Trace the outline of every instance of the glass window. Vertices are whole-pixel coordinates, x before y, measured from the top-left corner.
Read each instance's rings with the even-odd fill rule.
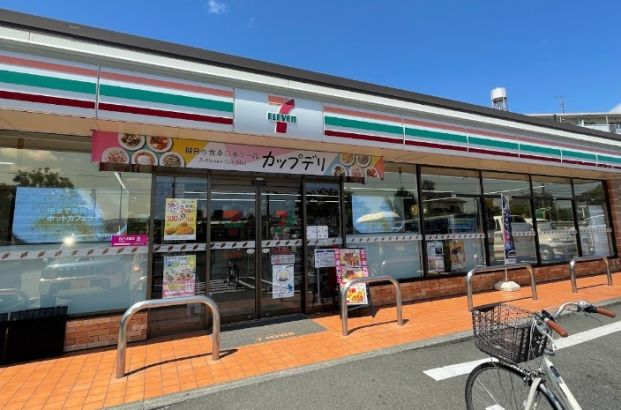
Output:
[[[532,176],[533,192],[535,196],[555,198],[572,198],[572,192],[571,183],[569,178],[552,177]]]
[[[572,200],[563,200],[548,198],[534,198],[537,229],[539,241],[539,250],[541,257],[541,263],[547,263],[564,262],[568,261],[577,254],[576,234],[575,230],[572,203]]]
[[[495,172],[483,172],[483,180],[484,194],[489,195],[498,195],[502,194],[510,196],[531,196],[530,187],[530,180],[528,175],[499,173]]]
[[[423,198],[422,202],[427,251],[427,262],[429,275],[464,272],[485,262],[484,254],[483,237],[481,231],[481,216],[479,198],[466,195],[480,195],[480,182],[477,171],[424,167],[421,171],[421,179]]]
[[[605,200],[604,189],[604,184],[600,181],[574,179],[573,181],[576,198],[576,207],[581,245],[583,255],[609,256],[613,254],[612,241],[611,235],[612,231]]]
[[[537,259],[534,239],[535,235],[532,223],[532,215],[530,201],[529,199],[515,198],[509,198],[509,204],[511,215],[511,228],[516,254],[516,259],[517,263],[536,263]],[[505,251],[503,238],[504,224],[500,198],[486,198],[485,200],[487,223],[486,225],[488,241],[488,251],[491,265],[499,265],[504,264],[505,258]]]
[[[421,170],[421,189],[424,194],[433,194],[439,196],[445,196],[455,194],[478,195],[481,189],[478,171],[446,168],[423,167]]]
[[[147,259],[147,246],[137,246],[135,250],[130,246],[112,247],[112,235],[143,235],[148,238],[151,195],[151,175],[114,172],[100,172],[90,158],[90,152],[75,152],[77,148],[90,147],[89,138],[82,138],[74,144],[67,144],[73,137],[54,138],[42,137],[20,138],[20,145],[28,148],[0,148],[0,249],[5,257],[0,263],[0,288],[5,290],[0,298],[0,312],[12,311],[41,306],[68,305],[70,314],[123,309],[146,297]],[[3,137],[1,143],[15,147],[19,139]]]
[[[416,171],[415,166],[410,166],[387,163],[385,167],[385,176],[383,180],[365,179],[363,183],[345,183],[347,247],[364,247],[367,251],[369,270],[370,275],[390,274],[397,279],[413,278],[422,276],[422,269],[420,253],[419,220],[419,205],[417,196]],[[407,235],[394,235],[398,233]]]

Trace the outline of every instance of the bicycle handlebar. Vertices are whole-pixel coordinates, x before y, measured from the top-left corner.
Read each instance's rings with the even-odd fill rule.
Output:
[[[555,319],[559,317],[564,310],[571,306],[576,306],[576,312],[596,313],[613,318],[616,317],[616,313],[607,309],[596,306],[586,301],[578,301],[576,302],[567,302],[562,304],[558,309],[552,316]]]
[[[563,327],[557,323],[550,319],[546,319],[545,321],[547,326],[551,329],[555,331],[557,333],[562,337],[568,337],[569,335],[568,331]]]
[[[612,318],[614,318],[616,317],[616,313],[610,310],[602,308],[602,307],[593,306],[595,310],[595,314],[596,313]]]

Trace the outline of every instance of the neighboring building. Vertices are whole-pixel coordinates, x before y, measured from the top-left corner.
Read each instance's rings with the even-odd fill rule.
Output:
[[[570,124],[605,132],[610,132],[618,134],[621,134],[621,112],[605,112],[601,113],[567,113],[545,114],[529,114],[529,116],[543,119],[547,119],[562,123]]]
[[[225,322],[333,310],[338,302],[336,271],[328,257],[316,268],[322,248],[365,248],[371,275],[390,274],[400,281],[405,301],[465,293],[464,274],[474,266],[502,264],[500,193],[510,195],[518,260],[534,263],[539,282],[567,277],[567,262],[575,255],[618,255],[618,211],[621,207],[621,138],[615,134],[218,53],[6,11],[0,14],[0,312],[66,303],[72,316],[65,346],[69,350],[115,344],[119,314],[137,300],[207,293],[217,300]],[[139,316],[143,324],[128,333],[137,339],[149,336],[203,327],[205,317],[198,308],[154,310]],[[390,286],[371,286],[374,303],[392,303]],[[351,255],[343,258],[349,263],[363,262]],[[493,278],[488,276],[480,288],[489,288]]]

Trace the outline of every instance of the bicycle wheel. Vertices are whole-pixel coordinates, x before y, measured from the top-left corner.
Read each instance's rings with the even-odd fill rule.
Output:
[[[486,362],[476,367],[470,374],[467,380],[465,393],[467,410],[518,410],[523,409],[529,394],[530,384],[525,378],[525,374],[518,370],[500,363]],[[538,389],[533,404],[533,409],[552,409],[556,408],[542,389]]]

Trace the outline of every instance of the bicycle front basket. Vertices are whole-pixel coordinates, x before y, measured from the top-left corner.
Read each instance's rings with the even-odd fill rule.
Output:
[[[546,347],[547,339],[536,327],[532,328],[534,313],[510,305],[496,304],[476,307],[472,312],[475,346],[480,350],[502,361],[513,364],[524,362],[533,359],[542,355]]]

